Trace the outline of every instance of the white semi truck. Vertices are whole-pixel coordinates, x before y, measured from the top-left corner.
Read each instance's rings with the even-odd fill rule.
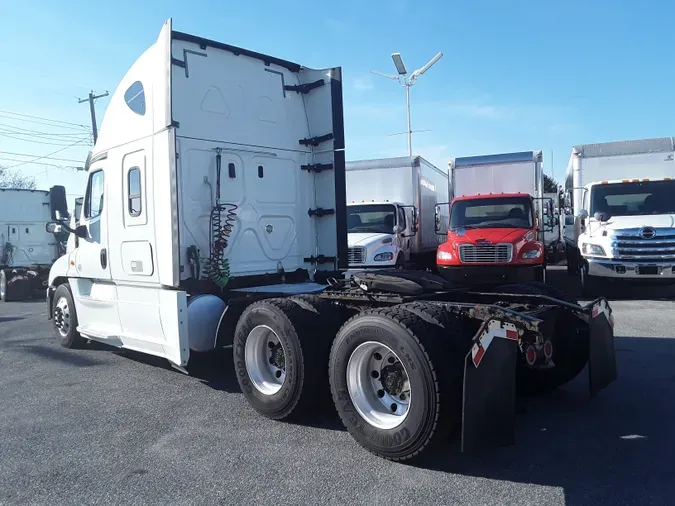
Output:
[[[49,269],[55,260],[65,252],[63,241],[66,237],[53,235],[45,229],[45,225],[52,219],[49,205],[51,192],[40,190],[10,189],[0,189],[0,298],[3,302],[24,300],[36,293],[41,293],[47,286]]]
[[[568,273],[579,276],[582,289],[588,295],[605,292],[605,281],[626,281],[636,283],[656,283],[675,284],[675,201],[673,197],[675,190],[675,139],[671,137],[573,146],[566,173],[566,193],[574,214],[574,232],[565,237],[568,254]]]
[[[434,268],[437,247],[443,239],[434,231],[435,204],[449,201],[449,183],[447,173],[439,169],[420,156],[352,161],[346,163],[347,215],[349,268],[403,267],[411,264],[420,268]]]
[[[52,192],[51,204],[58,219],[48,225],[51,230],[69,229],[79,241],[51,267],[47,296],[48,312],[61,345],[74,348],[92,340],[165,358],[184,373],[193,353],[232,345],[234,370],[245,398],[258,413],[273,419],[299,418],[314,413],[321,396],[330,394],[336,409],[353,439],[377,455],[394,460],[412,459],[461,424],[463,449],[514,442],[515,389],[548,391],[573,379],[590,363],[590,391],[594,395],[616,378],[611,309],[604,298],[582,307],[544,285],[503,287],[498,294],[472,293],[456,289],[430,273],[397,270],[357,273],[349,279],[339,276],[347,266],[347,225],[341,68],[312,70],[295,63],[173,30],[169,19],[153,45],[131,66],[111,98],[88,167],[89,176],[79,225],[60,219],[68,213],[64,195]]]

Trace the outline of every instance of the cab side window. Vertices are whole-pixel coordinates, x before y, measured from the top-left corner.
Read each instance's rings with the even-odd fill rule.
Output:
[[[127,203],[128,201],[127,209],[130,216],[137,217],[141,215],[142,211],[141,186],[141,173],[139,167],[134,167],[128,170],[128,188]]]
[[[398,208],[398,225],[402,227],[401,228],[405,229],[406,227],[406,221],[405,212],[403,208]]]
[[[84,213],[85,218],[90,220],[98,217],[102,213],[104,202],[104,174],[103,170],[99,170],[90,174],[87,190],[85,198]]]

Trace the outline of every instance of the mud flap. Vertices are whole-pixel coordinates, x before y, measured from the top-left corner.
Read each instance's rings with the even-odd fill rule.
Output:
[[[589,387],[591,397],[595,397],[599,391],[606,387],[617,379],[616,357],[614,344],[613,319],[606,299],[602,298],[592,304],[589,325],[590,329],[589,340]]]
[[[462,419],[461,452],[469,452],[493,446],[507,446],[515,443],[516,382],[516,370],[519,351],[518,340],[518,332],[515,326],[497,319],[490,319],[481,326],[472,349],[467,355],[465,361]]]

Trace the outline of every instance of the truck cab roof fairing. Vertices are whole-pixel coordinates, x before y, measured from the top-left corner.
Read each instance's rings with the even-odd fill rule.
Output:
[[[171,20],[168,20],[162,28],[156,42],[141,55],[130,68],[122,79],[112,95],[101,125],[98,138],[92,153],[92,160],[97,155],[110,149],[153,134],[171,125],[170,98],[169,94],[170,84],[170,66]]]

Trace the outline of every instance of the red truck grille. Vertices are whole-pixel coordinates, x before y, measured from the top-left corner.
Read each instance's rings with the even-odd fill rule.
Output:
[[[506,263],[511,261],[513,248],[511,244],[482,245],[464,244],[459,246],[459,255],[461,263]]]

